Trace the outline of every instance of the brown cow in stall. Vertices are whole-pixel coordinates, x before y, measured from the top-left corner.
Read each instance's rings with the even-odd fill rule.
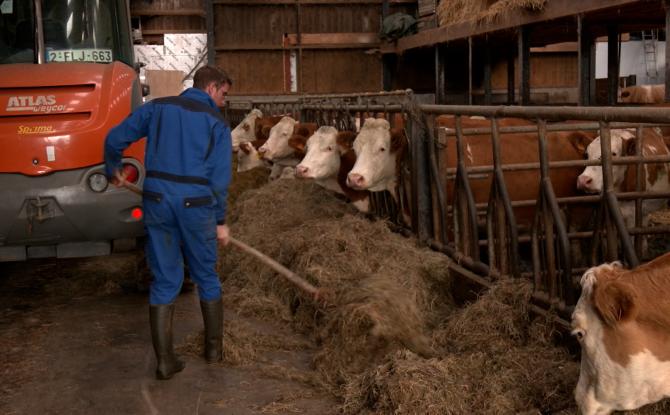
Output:
[[[583,415],[607,415],[615,411],[632,410],[670,396],[670,252],[632,270],[623,269],[619,263],[604,264],[590,269],[581,277],[582,292],[572,316],[572,333],[579,341],[582,349],[580,375],[575,391],[576,401]]]
[[[539,140],[536,132],[528,133],[510,133],[500,134],[500,156],[502,164],[515,164],[539,162]],[[548,148],[549,162],[575,160],[582,160],[585,149],[595,134],[577,131],[573,132],[548,132],[546,136]],[[505,184],[511,201],[536,200],[539,195],[540,175],[539,170],[504,171]],[[490,134],[464,136],[463,144],[466,167],[493,165],[492,138]],[[575,180],[581,171],[580,167],[550,168],[549,175],[556,197],[568,197],[576,194]],[[487,203],[492,183],[492,173],[472,175],[468,180],[476,203]],[[532,224],[535,210],[534,206],[514,208],[517,225],[529,228]],[[447,168],[457,167],[456,136],[452,136],[448,150],[441,153],[441,164]],[[462,117],[462,128],[478,128],[491,126],[491,120],[472,117]],[[529,120],[512,118],[500,118],[497,127],[530,126],[536,125]],[[436,118],[437,127],[455,129],[455,118],[451,116],[441,116]],[[442,178],[447,185],[447,198],[452,201],[454,189],[454,180],[448,181]]]
[[[626,87],[621,89],[619,100],[622,103],[649,104],[657,104],[664,103],[665,97],[665,84],[656,84],[654,85],[638,85]]]

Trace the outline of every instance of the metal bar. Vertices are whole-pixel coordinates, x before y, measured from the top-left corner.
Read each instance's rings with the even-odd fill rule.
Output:
[[[37,56],[37,63],[42,64],[46,63],[46,49],[44,39],[43,17],[42,8],[42,0],[34,0],[35,16],[35,25],[34,29],[35,39],[35,53]]]
[[[558,123],[546,126],[548,132],[552,132],[559,131],[563,132],[572,131],[595,130],[599,130],[600,124],[593,122],[587,123]],[[609,125],[613,129],[620,129],[637,128],[641,126],[645,128],[650,128],[660,126],[665,126],[665,124],[651,123],[636,123],[613,122]],[[520,126],[499,127],[499,133],[536,133],[538,128],[534,125]],[[479,135],[490,134],[491,130],[490,127],[474,127],[463,129],[463,135]],[[444,131],[444,136],[455,136],[455,131],[450,128],[441,127]]]
[[[431,175],[432,180],[435,185],[437,202],[439,215],[439,225],[441,232],[441,238],[446,244],[448,240],[447,223],[447,202],[444,184],[442,182],[440,174],[435,146],[436,142],[432,126],[434,124],[431,116],[429,115],[427,119],[427,130],[429,138],[428,146],[430,159]],[[438,224],[434,223],[434,227]]]
[[[553,120],[564,120],[573,119],[610,122],[624,120],[628,122],[659,123],[670,123],[670,108],[630,107],[562,107],[540,106],[527,107],[515,106],[480,106],[419,104],[419,108],[426,113],[454,115],[471,115],[491,117],[541,118],[548,121]]]
[[[463,141],[464,139],[461,133],[462,127],[462,121],[460,117],[456,117],[457,144],[457,158],[458,170],[457,177],[460,176],[460,183],[465,197],[466,211],[464,216],[462,211],[461,216],[465,222],[469,222],[469,228],[467,223],[464,223],[463,235],[466,236],[470,235],[470,238],[465,238],[465,242],[472,248],[472,254],[474,258],[479,259],[479,253],[475,242],[478,238],[478,227],[476,213],[475,202],[474,197],[469,184],[467,170],[464,161]]]
[[[511,204],[510,198],[507,189],[502,169],[502,162],[500,154],[500,136],[497,129],[498,127],[496,118],[491,118],[492,137],[492,147],[494,166],[494,179],[499,194],[499,198],[507,218],[507,222],[498,225],[503,228],[507,223],[509,233],[510,243],[509,249],[511,257],[510,266],[511,275],[518,276],[518,238],[516,220]],[[507,244],[506,237],[505,240],[500,240],[499,243]],[[499,237],[505,237],[503,232]]]
[[[638,162],[635,166],[636,176],[636,181],[635,188],[636,192],[640,192],[643,188],[644,182],[643,170],[645,167],[643,164]],[[640,197],[635,200],[635,227],[641,227],[643,219],[642,200]],[[642,128],[636,128],[635,155],[639,157],[642,155],[642,143],[643,137]],[[642,246],[643,238],[636,235],[634,238],[634,244],[636,253],[641,257],[642,251]],[[629,169],[633,167],[629,165]]]

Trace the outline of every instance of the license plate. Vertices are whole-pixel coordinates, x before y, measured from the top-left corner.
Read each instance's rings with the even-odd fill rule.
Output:
[[[60,50],[47,52],[47,62],[83,62],[104,63],[108,63],[112,62],[112,51],[109,49],[74,49],[70,50]]]

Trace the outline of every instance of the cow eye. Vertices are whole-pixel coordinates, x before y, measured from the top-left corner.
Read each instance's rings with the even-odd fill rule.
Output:
[[[382,152],[384,152],[386,149],[383,147],[381,147],[379,151]]]

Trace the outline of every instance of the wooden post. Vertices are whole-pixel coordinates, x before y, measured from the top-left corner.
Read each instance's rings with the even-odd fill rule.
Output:
[[[473,89],[473,39],[470,35],[468,38],[468,84],[467,101],[468,105],[472,105],[473,95],[472,93]]]
[[[215,37],[214,18],[214,8],[212,0],[205,0],[204,6],[205,6],[206,21],[207,39],[207,61],[208,65],[215,65],[215,42],[214,35]]]
[[[587,106],[591,105],[591,84],[593,81],[591,67],[594,63],[591,59],[591,50],[593,46],[592,38],[585,25],[583,15],[577,15],[577,22],[578,42],[579,48],[578,55],[578,84],[578,104],[581,106]]]
[[[607,27],[608,35],[608,105],[612,106],[616,105],[618,92],[619,80],[619,56],[618,49],[619,45],[618,38],[618,27],[615,25],[610,25]]]
[[[485,51],[484,74],[484,91],[485,89],[484,104],[487,105],[492,105],[492,97],[491,72],[492,74],[491,65],[491,49],[488,37],[487,35],[485,42]]]
[[[507,105],[513,105],[515,101],[515,56],[514,51],[511,47],[508,51],[507,60]]]
[[[520,79],[519,82],[519,91],[520,105],[530,105],[530,56],[529,33],[530,30],[528,26],[523,26],[519,29],[518,38],[518,50],[519,74]]]
[[[435,78],[436,82],[435,91],[435,104],[446,104],[446,69],[445,64],[446,56],[446,50],[444,45],[436,44],[434,48],[435,54]]]
[[[664,102],[670,102],[670,42],[668,39],[668,35],[670,32],[670,0],[664,0],[665,14],[665,30],[666,36],[665,49],[665,95]]]

